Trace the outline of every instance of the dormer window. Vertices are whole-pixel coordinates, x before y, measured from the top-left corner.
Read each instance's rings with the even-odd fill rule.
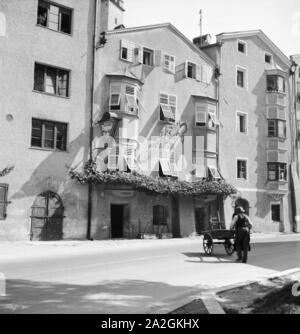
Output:
[[[285,86],[285,81],[284,77],[277,75],[267,75],[267,91],[270,92],[284,92],[286,91]]]

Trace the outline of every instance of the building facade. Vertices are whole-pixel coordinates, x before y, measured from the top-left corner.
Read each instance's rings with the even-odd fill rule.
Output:
[[[213,58],[218,64],[220,71],[219,89],[220,119],[220,168],[222,175],[238,189],[238,194],[231,203],[227,201],[226,217],[229,222],[233,206],[241,205],[246,209],[254,223],[254,230],[258,231],[273,232],[277,231],[293,232],[295,228],[295,221],[292,196],[294,191],[292,187],[293,145],[292,135],[294,130],[294,123],[292,119],[292,82],[290,74],[291,62],[262,31],[245,31],[247,32],[225,33],[217,35],[217,43],[212,45],[201,45],[201,49]],[[195,43],[199,43],[199,39],[195,39]]]
[[[137,173],[146,177],[193,182],[204,178],[219,179],[218,166],[218,149],[217,145],[218,129],[217,89],[214,62],[194,45],[171,24],[161,24],[152,26],[113,30],[106,33],[106,42],[97,49],[96,74],[95,118],[98,122],[95,129],[94,156],[99,173],[107,172],[112,173],[120,171],[120,164],[125,159],[125,171],[129,173]],[[162,235],[182,237],[198,233],[208,227],[210,217],[217,216],[221,218],[223,210],[223,200],[216,195],[208,194],[196,198],[180,196],[176,200],[171,196],[150,195],[120,184],[96,185],[93,189],[93,200],[92,237],[100,239],[130,237],[138,235]],[[116,147],[107,147],[105,138],[113,138],[116,142]],[[185,167],[181,164],[182,154],[185,149],[185,159],[190,160]],[[183,138],[178,135],[179,128],[185,128]],[[121,134],[120,129],[126,130]],[[121,151],[126,151],[122,156]]]

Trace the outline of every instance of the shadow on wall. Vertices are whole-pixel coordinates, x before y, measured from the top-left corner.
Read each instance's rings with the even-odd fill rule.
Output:
[[[128,314],[145,313],[149,307],[160,299],[162,294],[172,296],[186,292],[192,294],[199,293],[199,287],[192,291],[190,286],[172,286],[164,283],[138,280],[131,280],[105,281],[92,285],[80,285],[22,280],[7,280],[7,296],[1,300],[0,309],[0,314],[37,314]]]
[[[257,118],[257,121],[255,125],[255,129],[257,129],[257,137],[253,138],[256,142],[256,153],[257,153],[255,161],[257,166],[255,173],[257,176],[256,189],[265,189],[267,185],[267,162],[266,149],[267,133],[268,129],[266,123],[267,118],[266,109],[266,80],[264,72],[254,89],[253,89],[252,93],[257,97],[257,101],[256,108],[254,112]],[[268,219],[270,209],[267,204],[264,206],[260,204],[265,202],[265,198],[259,198],[264,195],[258,192],[255,206],[255,210],[256,214],[252,212],[256,216],[263,219]]]

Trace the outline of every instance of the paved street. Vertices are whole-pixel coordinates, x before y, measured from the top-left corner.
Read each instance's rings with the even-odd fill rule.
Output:
[[[195,297],[205,290],[263,277],[275,272],[300,267],[300,240],[280,242],[280,237],[272,239],[258,239],[253,242],[249,265],[238,264],[234,263],[235,257],[231,258],[227,257],[222,246],[217,246],[215,257],[207,257],[203,255],[202,250],[201,239],[189,239],[178,242],[174,241],[167,243],[157,241],[157,247],[120,248],[116,250],[72,255],[63,255],[45,260],[40,258],[27,259],[21,262],[3,262],[0,269],[7,277],[7,298],[0,297],[0,313],[133,313],[168,312]]]

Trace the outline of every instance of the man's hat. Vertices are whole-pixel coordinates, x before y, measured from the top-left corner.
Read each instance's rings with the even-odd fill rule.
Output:
[[[237,207],[236,210],[237,215],[238,214],[242,214],[246,212],[245,211],[243,207]]]

